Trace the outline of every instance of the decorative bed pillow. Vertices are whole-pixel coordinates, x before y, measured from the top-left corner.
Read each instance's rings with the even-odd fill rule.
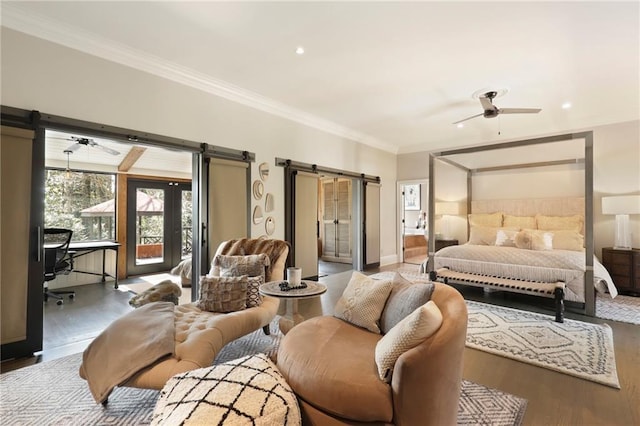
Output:
[[[515,241],[515,237],[519,230],[509,229],[498,229],[496,234],[495,243],[496,246],[511,247],[516,247]]]
[[[224,313],[242,310],[246,308],[248,277],[244,275],[239,277],[218,277],[206,276],[201,279],[200,284],[200,292],[199,299],[196,303],[199,309],[212,312],[220,312]]]
[[[394,366],[397,360],[403,353],[416,346],[435,333],[440,327],[442,323],[442,315],[436,304],[432,301],[429,301],[415,310],[402,320],[380,339],[376,345],[375,352],[375,359],[380,379],[386,382],[390,382]]]
[[[537,229],[542,230],[549,230],[553,231],[558,230],[569,230],[579,232],[583,231],[584,222],[584,218],[582,215],[564,216],[546,216],[538,214],[536,217]]]
[[[256,255],[236,256],[218,255],[214,258],[213,265],[218,268],[218,273],[217,275],[225,277],[246,275],[251,277],[260,276],[265,277],[265,268],[270,265],[270,258],[265,254],[258,254]]]
[[[151,425],[180,425],[184,424],[231,425],[255,424],[260,425],[301,425],[301,416],[296,396],[271,360],[264,354],[255,354],[213,366],[194,370],[176,375],[168,380],[161,392],[153,413]]]
[[[561,230],[553,231],[553,249],[559,250],[584,251],[584,236],[578,232],[574,231]]]
[[[518,228],[518,230],[523,229],[536,229],[536,218],[532,216],[514,216],[505,214],[503,220],[503,227],[511,227]]]
[[[553,250],[553,233],[549,232],[533,230],[522,230],[516,234],[514,241],[517,248],[533,250]]]
[[[472,226],[470,230],[470,234],[468,244],[475,245],[493,245],[495,244],[498,228],[492,227],[488,227]]]
[[[414,283],[409,281],[396,272],[393,281],[393,286],[381,316],[380,321],[380,328],[382,333],[386,334],[397,324],[409,314],[419,307],[428,302],[434,289],[434,284],[431,282],[426,282]]]
[[[342,295],[336,304],[334,310],[334,316],[375,333],[380,333],[379,320],[387,299],[391,291],[393,284],[393,280],[378,280],[372,279],[363,274],[354,271],[350,280]]]
[[[503,226],[503,216],[502,212],[498,212],[490,214],[477,214],[479,213],[469,214],[468,217],[469,223],[471,227],[477,226],[484,227],[489,227],[498,228]]]

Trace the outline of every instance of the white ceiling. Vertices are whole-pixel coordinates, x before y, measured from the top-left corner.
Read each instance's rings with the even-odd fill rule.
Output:
[[[640,6],[639,2],[205,2],[3,2],[3,25],[111,59],[116,50],[124,57],[143,59],[163,69],[178,69],[182,76],[188,75],[228,97],[393,152],[436,150],[589,128],[599,125],[639,119],[640,115]],[[507,93],[494,101],[500,107],[542,107],[540,114],[503,115],[493,119],[475,118],[460,129],[451,123],[483,111],[472,94],[481,89],[508,89]],[[294,54],[297,46],[305,46],[305,55]],[[572,102],[573,108],[561,109],[563,102]],[[136,67],[135,59],[127,64]]]

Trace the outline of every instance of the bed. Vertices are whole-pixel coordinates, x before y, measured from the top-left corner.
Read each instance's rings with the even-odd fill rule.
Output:
[[[545,297],[555,299],[556,309],[556,321],[563,322],[564,300],[585,305],[587,301],[586,292],[593,288],[602,293],[608,293],[612,297],[617,296],[617,290],[608,272],[595,256],[593,256],[593,287],[585,286],[588,268],[584,243],[584,204],[584,198],[563,198],[557,199],[472,201],[472,214],[468,214],[469,226],[469,241],[464,245],[447,247],[435,253],[431,279],[450,284],[460,284]]]

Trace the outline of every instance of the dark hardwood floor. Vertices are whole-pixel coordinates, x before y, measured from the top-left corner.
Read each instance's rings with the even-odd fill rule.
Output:
[[[463,377],[468,380],[522,397],[529,401],[523,425],[640,425],[640,326],[587,317],[569,312],[566,317],[590,322],[607,323],[613,330],[617,369],[621,386],[620,390],[466,347]],[[45,308],[45,350],[37,357],[3,362],[1,368],[3,372],[83,351],[90,341],[115,318],[132,309],[128,304],[130,293],[113,289],[113,285],[109,283],[76,287],[76,299],[60,307],[50,301]],[[507,295],[501,293],[487,294],[478,289],[467,287],[457,287],[466,298],[552,314],[553,307],[536,298]],[[329,287],[318,304],[308,307],[310,314],[331,313],[348,280],[350,272],[343,272],[320,279]],[[366,273],[412,268],[414,265],[388,265]]]

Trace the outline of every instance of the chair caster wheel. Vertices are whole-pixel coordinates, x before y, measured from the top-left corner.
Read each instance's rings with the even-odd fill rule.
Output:
[[[63,301],[61,300],[59,300],[55,303],[58,305],[62,305],[63,303]]]
[[[73,300],[74,299],[74,295],[72,294],[70,294],[69,297],[70,300]]]

